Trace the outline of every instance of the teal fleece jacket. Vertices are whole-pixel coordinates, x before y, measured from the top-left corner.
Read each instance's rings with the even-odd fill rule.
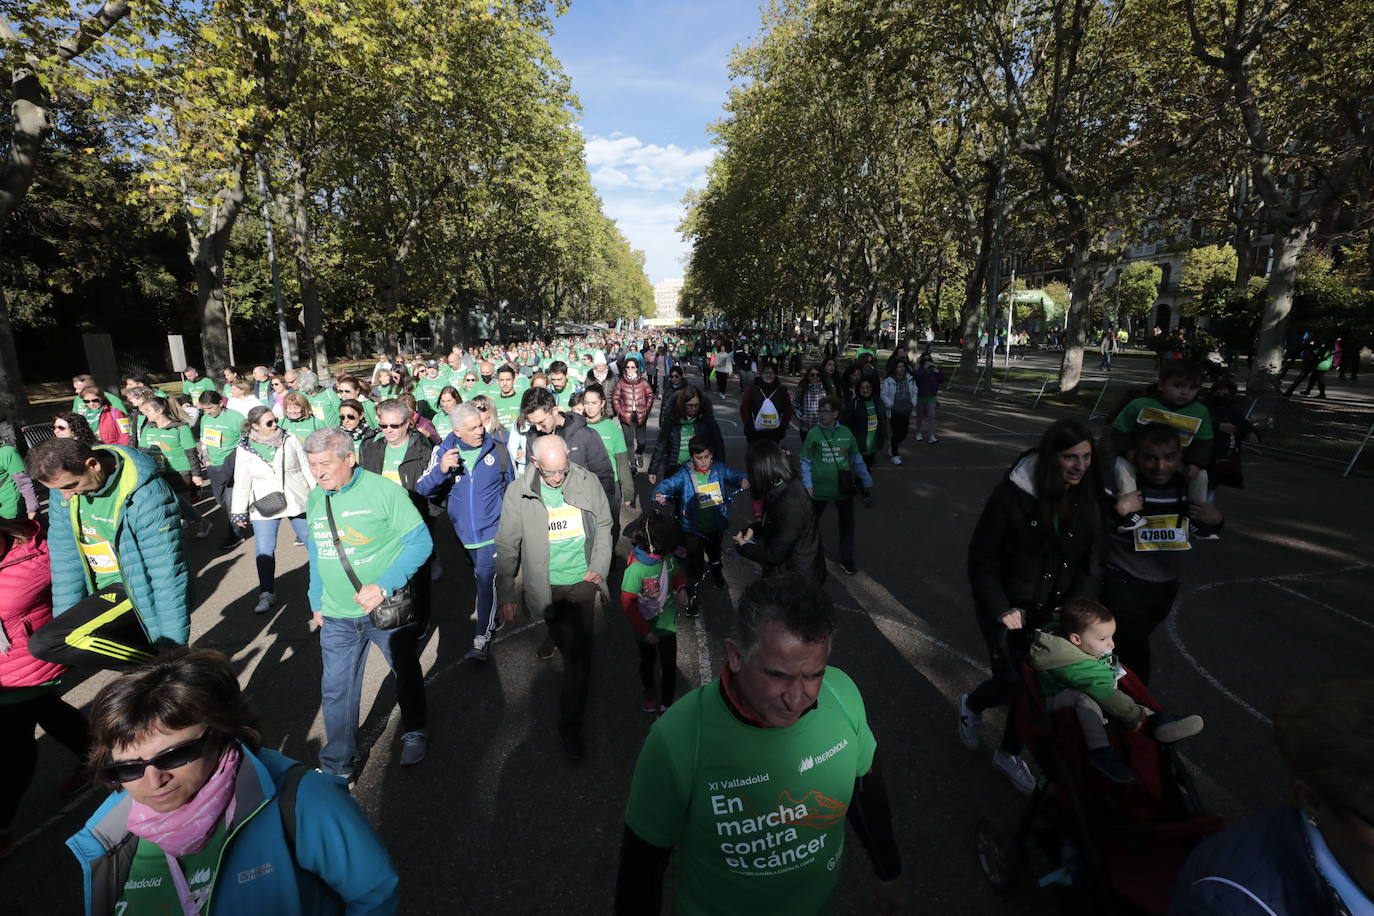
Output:
[[[1119,720],[1134,728],[1147,714],[1147,710],[1116,687],[1116,664],[1114,654],[1109,654],[1100,658],[1092,656],[1066,638],[1051,632],[1039,631],[1030,648],[1030,664],[1038,673],[1038,680],[1042,694],[1047,699],[1066,689],[1076,689],[1092,698],[1108,716]]]

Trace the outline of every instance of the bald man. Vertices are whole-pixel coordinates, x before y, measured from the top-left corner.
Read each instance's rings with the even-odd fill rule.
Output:
[[[535,439],[530,467],[505,491],[496,543],[496,591],[501,615],[508,623],[514,620],[522,602],[515,580],[518,572],[523,586],[523,603],[528,613],[542,613],[553,641],[564,657],[558,732],[564,752],[575,763],[585,758],[582,727],[590,680],[595,605],[598,595],[609,602],[606,582],[612,557],[610,504],[597,477],[570,459],[566,442],[555,435]]]

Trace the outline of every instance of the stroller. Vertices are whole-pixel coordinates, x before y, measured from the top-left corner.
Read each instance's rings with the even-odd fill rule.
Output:
[[[1108,726],[1111,742],[1137,776],[1127,786],[1112,783],[1090,766],[1074,710],[1047,711],[1034,669],[1021,657],[1017,695],[1011,710],[1011,724],[1046,776],[1033,794],[1011,838],[991,820],[981,819],[976,828],[975,848],[985,877],[998,892],[1008,894],[1020,888],[1029,872],[1041,888],[1052,888],[1064,912],[1167,914],[1177,875],[1192,849],[1224,826],[1221,817],[1204,811],[1191,776],[1172,745],[1159,744],[1146,732]],[[1117,686],[1142,706],[1157,712],[1161,706],[1134,673],[1127,672]]]

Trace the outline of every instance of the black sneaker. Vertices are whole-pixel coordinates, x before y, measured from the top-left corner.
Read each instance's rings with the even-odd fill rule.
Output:
[[[537,649],[537,657],[543,660],[552,659],[557,652],[557,648],[551,636],[548,636],[542,644]]]
[[[1139,513],[1133,513],[1124,519],[1117,529],[1120,532],[1130,532],[1144,527],[1147,523],[1145,518]]]
[[[243,539],[232,533],[230,533],[220,544],[218,548],[221,551],[228,551],[237,548]]]
[[[559,732],[561,745],[564,753],[571,763],[580,763],[585,759],[586,755],[585,743],[579,730],[560,728]]]
[[[1087,756],[1090,765],[1112,782],[1123,785],[1132,783],[1135,779],[1135,774],[1131,770],[1110,747],[1090,750]]]
[[[724,590],[726,587],[726,581],[723,574],[723,569],[721,563],[716,563],[711,566],[710,571],[714,587],[718,590]]]
[[[843,572],[847,575],[852,576],[856,575],[858,571],[856,566],[842,562],[840,565]]]

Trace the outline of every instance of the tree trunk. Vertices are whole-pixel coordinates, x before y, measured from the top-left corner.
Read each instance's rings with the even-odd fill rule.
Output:
[[[252,151],[244,153],[234,181],[222,191],[210,211],[204,233],[199,232],[201,227],[188,225],[189,235],[188,255],[197,280],[197,303],[201,319],[202,353],[206,374],[211,375],[231,362],[223,282],[223,260],[232,228],[246,201],[247,173],[253,161]]]
[[[1066,314],[1063,339],[1064,350],[1061,364],[1059,384],[1061,393],[1072,393],[1080,383],[1088,312],[1094,281],[1089,261],[1091,237],[1087,228],[1078,228],[1073,235],[1073,248],[1071,256],[1071,284],[1070,303]],[[1075,222],[1082,227],[1082,222],[1075,216]]]
[[[310,221],[309,166],[303,156],[293,156],[290,203],[287,223],[293,242],[302,307],[304,329],[310,354],[309,367],[320,376],[326,372],[329,363],[323,318],[318,298],[317,283],[310,252]]]
[[[1251,366],[1247,389],[1249,395],[1276,393],[1280,387],[1279,377],[1285,352],[1288,321],[1291,310],[1299,257],[1315,224],[1314,220],[1287,225],[1281,232],[1276,227],[1272,250],[1273,266],[1268,279],[1265,308],[1261,318],[1256,347]]]
[[[25,388],[19,370],[17,351],[3,288],[0,286],[0,416],[12,419],[18,427],[24,424],[29,406]]]
[[[979,253],[973,270],[966,276],[965,293],[960,319],[961,334],[963,339],[961,349],[960,366],[969,370],[976,366],[980,319],[983,313],[983,288],[987,267],[986,248],[982,248]]]

